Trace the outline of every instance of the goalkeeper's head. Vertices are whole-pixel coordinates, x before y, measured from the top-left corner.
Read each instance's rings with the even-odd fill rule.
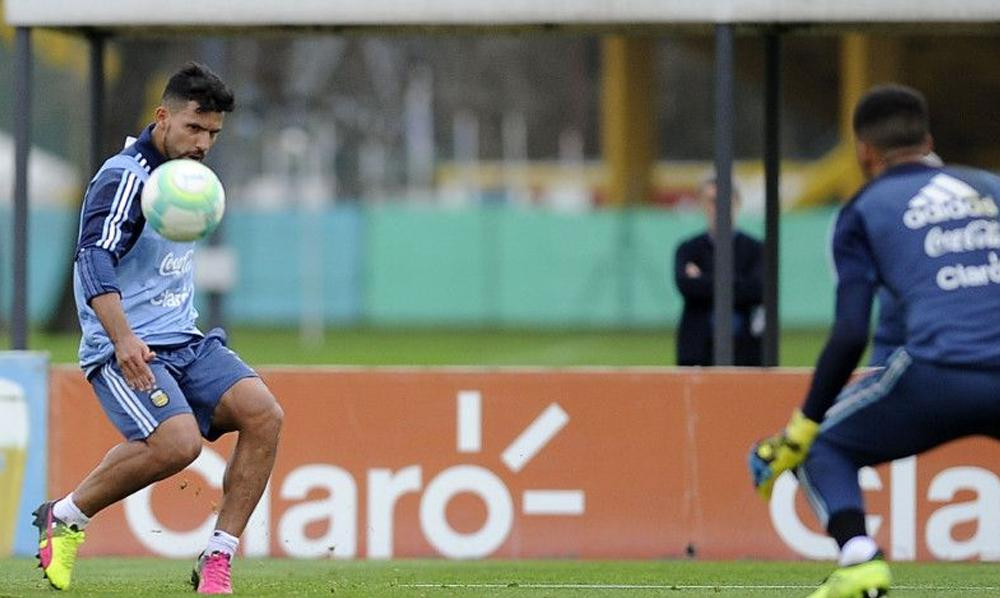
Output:
[[[889,167],[906,162],[918,162],[933,150],[933,142],[929,128],[929,117],[926,99],[916,90],[899,84],[889,84],[873,88],[860,99],[854,110],[853,121],[858,162],[866,176],[870,178],[877,176]]]

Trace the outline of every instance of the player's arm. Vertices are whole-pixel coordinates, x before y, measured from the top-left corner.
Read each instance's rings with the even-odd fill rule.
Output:
[[[155,384],[155,379],[148,364],[155,357],[155,353],[140,339],[133,332],[128,322],[118,293],[111,292],[98,295],[90,300],[90,304],[115,347],[115,355],[126,381],[132,388],[143,391],[151,390]]]
[[[713,279],[697,266],[698,256],[693,243],[683,243],[676,251],[674,266],[675,282],[678,289],[685,299],[707,301],[713,298]],[[693,263],[696,268],[689,268]]]
[[[142,225],[139,192],[142,184],[132,172],[116,170],[110,170],[102,173],[91,185],[85,197],[76,256],[77,270],[86,300],[94,311],[115,347],[116,359],[128,384],[139,390],[150,390],[155,382],[148,364],[154,356],[144,342],[135,335],[128,322],[122,306],[115,268],[119,260],[134,244],[141,232]]]
[[[833,246],[834,260],[838,276],[835,317],[831,332],[817,363],[808,393],[801,409],[795,411],[783,431],[756,444],[751,450],[749,462],[753,483],[762,497],[769,498],[774,482],[782,472],[796,468],[806,457],[826,412],[833,403],[855,368],[867,344],[871,307],[876,287],[875,263],[860,214],[850,205],[842,211],[835,230]]]
[[[801,409],[802,413],[811,420],[820,422],[850,377],[859,362],[867,344],[874,287],[867,282],[856,280],[838,282],[835,321],[828,339],[817,362],[809,391]]]

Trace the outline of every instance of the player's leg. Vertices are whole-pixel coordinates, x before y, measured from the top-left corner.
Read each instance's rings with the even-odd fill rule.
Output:
[[[266,486],[274,463],[282,420],[282,412],[273,396],[258,377],[241,379],[224,394],[215,413],[213,425],[217,429],[238,431],[237,443],[226,469],[223,481],[223,496],[215,529],[196,565],[191,578],[199,593],[227,593],[231,592],[230,565],[241,535]]]
[[[858,595],[861,590],[884,591],[890,582],[888,569],[874,540],[867,535],[862,494],[858,482],[858,469],[920,453],[956,438],[981,433],[990,421],[1000,421],[1000,408],[991,397],[1000,377],[996,372],[976,372],[912,362],[904,352],[894,355],[884,371],[846,389],[824,420],[821,430],[798,474],[810,503],[829,533],[841,547],[840,568],[815,595],[822,596]]]
[[[236,354],[223,345],[223,333],[213,331],[195,349],[197,356],[185,369],[182,385],[191,401],[204,435],[211,440],[226,432],[238,431],[237,444],[227,466],[223,482],[223,496],[215,529],[192,574],[192,581],[200,593],[226,593],[231,591],[230,563],[238,545],[238,541],[267,484],[275,458],[283,415],[281,408],[266,386]]]
[[[70,494],[57,501],[43,503],[35,512],[35,524],[39,529],[39,565],[54,588],[63,589],[69,586],[77,551],[85,536],[83,531],[91,518],[106,507],[146,486],[181,470],[198,456],[201,446],[201,436],[196,423],[176,383],[162,364],[151,365],[158,387],[150,392],[133,391],[126,385],[116,364],[108,362],[90,378],[104,411],[127,440],[109,451],[103,459]]]
[[[840,596],[879,596],[887,592],[891,583],[890,571],[875,541],[867,534],[862,496],[858,480],[858,471],[863,464],[892,459],[895,452],[908,451],[914,447],[890,447],[890,443],[900,440],[895,428],[886,428],[887,415],[898,409],[893,405],[906,389],[908,378],[913,375],[911,359],[903,352],[898,352],[889,366],[845,388],[835,405],[829,411],[806,459],[797,471],[801,486],[820,522],[837,542],[840,552],[838,560],[839,567],[810,598],[834,598]],[[903,413],[896,413],[901,422],[905,418]]]
[[[215,414],[214,425],[221,429],[239,431],[238,440],[227,467],[223,482],[223,497],[216,528],[237,537],[241,535],[253,510],[260,499],[274,464],[283,417],[282,411],[275,398],[259,378],[244,378],[225,393]]]
[[[155,482],[179,472],[196,459],[200,453],[202,441],[196,422],[190,413],[181,413],[161,423],[152,434],[144,440],[124,442],[112,448],[100,463],[80,484],[72,493],[72,499],[83,514],[91,518],[98,512]]]

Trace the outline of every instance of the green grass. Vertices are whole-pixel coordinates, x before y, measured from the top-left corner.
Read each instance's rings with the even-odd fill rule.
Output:
[[[234,566],[234,583],[237,596],[406,596],[439,597],[452,596],[544,597],[637,596],[739,596],[798,597],[807,595],[831,570],[831,564],[807,562],[588,561],[479,561],[475,562],[429,561],[350,562],[238,559]],[[191,593],[186,581],[192,562],[167,560],[92,558],[79,561],[70,596],[170,596]],[[900,563],[892,565],[896,579],[892,597],[987,596],[1000,594],[1000,569],[995,564],[945,563],[922,564]],[[0,596],[54,596],[31,559],[0,559]],[[648,587],[599,587],[619,585]]]
[[[252,364],[420,365],[549,366],[644,366],[673,365],[675,357],[673,332],[666,330],[646,330],[624,331],[396,329],[367,328],[330,329],[320,344],[302,342],[296,330],[278,329],[236,328],[230,332],[230,345]],[[825,339],[825,331],[787,331],[782,337],[780,363],[784,366],[813,366]],[[49,334],[34,331],[29,338],[29,348],[50,352],[54,363],[75,363],[79,337],[75,334]],[[0,336],[0,346],[9,347],[6,337]]]

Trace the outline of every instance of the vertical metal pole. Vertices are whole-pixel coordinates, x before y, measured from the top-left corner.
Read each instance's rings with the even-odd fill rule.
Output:
[[[226,53],[225,41],[217,38],[209,38],[201,41],[201,58],[210,68],[220,73],[222,77],[226,77],[225,69]],[[207,311],[206,320],[210,328],[221,327],[225,326],[225,309],[224,294],[216,290],[206,292]],[[208,240],[208,245],[212,247],[220,247],[225,245],[225,218]],[[213,156],[219,176],[225,182],[226,176],[227,155],[216,148]]]
[[[781,38],[779,33],[770,32],[765,35],[765,129],[764,152],[765,186],[765,234],[763,264],[763,295],[765,315],[765,324],[763,344],[763,365],[769,367],[777,366],[779,361],[780,322],[779,317],[779,281],[780,213],[780,161],[781,153],[780,142],[781,88]]]
[[[15,351],[28,349],[28,300],[27,287],[28,281],[27,258],[28,230],[28,162],[30,145],[31,95],[31,28],[18,27],[16,31],[16,43],[14,63],[15,72],[14,83],[15,88],[14,107],[15,169],[13,225],[13,293],[11,328],[11,346]]]
[[[96,33],[88,34],[89,48],[90,125],[89,162],[89,172],[92,176],[100,167],[104,159],[103,152],[104,111],[105,99],[105,38],[102,34]]]
[[[733,304],[733,288],[732,197],[733,128],[734,114],[733,81],[733,33],[731,24],[717,24],[715,30],[715,165],[717,194],[714,248],[714,365],[733,365],[733,341],[732,326]]]

